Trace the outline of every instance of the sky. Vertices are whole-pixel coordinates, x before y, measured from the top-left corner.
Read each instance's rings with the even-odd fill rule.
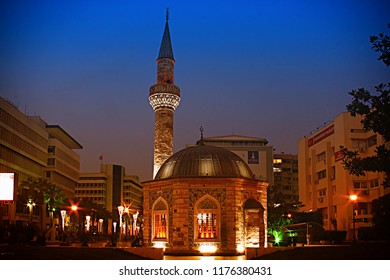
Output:
[[[377,59],[377,55],[371,48],[369,37],[381,32],[390,33],[387,25],[390,21],[390,1],[381,0],[357,1],[331,0],[316,1],[258,0],[139,1],[13,0],[2,0],[0,6],[0,94],[28,115],[38,115],[50,125],[58,124],[82,145],[83,149],[75,151],[80,155],[81,172],[99,172],[99,157],[103,155],[103,162],[124,165],[127,175],[138,175],[141,181],[151,180],[153,172],[153,143],[154,113],[148,101],[149,87],[156,83],[156,62],[165,24],[165,9],[169,7],[169,25],[175,60],[175,84],[181,88],[181,103],[174,114],[174,150],[178,151],[200,139],[199,127],[203,125],[205,137],[219,136],[231,134],[266,138],[277,153],[298,153],[297,144],[300,139],[332,120],[351,102],[350,91],[362,87],[373,91],[375,85],[389,81],[390,69]]]

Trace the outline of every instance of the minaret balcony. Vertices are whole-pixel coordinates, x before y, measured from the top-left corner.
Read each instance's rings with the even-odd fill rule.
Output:
[[[162,109],[169,109],[173,111],[175,111],[178,106],[180,103],[180,97],[177,95],[170,93],[166,93],[160,92],[162,93],[156,93],[152,95],[149,96],[149,102],[155,112],[156,111]]]
[[[173,84],[157,84],[150,87],[150,93],[149,95],[151,96],[158,93],[167,93],[171,94],[176,95],[179,97],[180,97],[180,88]]]

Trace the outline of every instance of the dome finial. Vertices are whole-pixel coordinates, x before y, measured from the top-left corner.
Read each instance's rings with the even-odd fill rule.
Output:
[[[204,132],[203,126],[200,126],[201,137],[199,143],[201,145],[205,144],[203,142],[203,130]]]

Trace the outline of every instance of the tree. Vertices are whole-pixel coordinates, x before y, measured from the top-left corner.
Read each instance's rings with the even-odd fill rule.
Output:
[[[49,183],[46,180],[29,177],[27,180],[21,182],[19,186],[18,195],[18,204],[25,204],[29,207],[30,223],[31,225],[33,221],[33,216],[34,208],[37,208],[39,210],[39,214],[40,222],[39,226],[43,229],[46,225],[45,221],[46,213],[46,206],[44,198],[44,190],[48,187]]]
[[[362,115],[362,125],[365,130],[370,130],[383,136],[383,138],[387,144],[390,140],[390,83],[382,83],[375,87],[376,94],[372,94],[367,90],[363,88],[353,90],[349,93],[352,97],[352,103],[347,106],[347,111],[353,116]],[[389,187],[390,163],[390,151],[387,145],[381,145],[376,148],[374,156],[362,158],[357,151],[350,151],[343,147],[344,155],[343,163],[345,168],[352,174],[360,176],[365,174],[365,172],[385,172],[386,178],[383,183],[385,187]],[[370,41],[372,44],[372,49],[380,54],[378,60],[383,61],[386,66],[390,66],[390,36],[381,33],[377,36],[371,36]],[[388,26],[390,29],[390,22]]]
[[[43,189],[44,200],[47,206],[47,210],[49,211],[50,215],[50,225],[53,225],[53,221],[54,213],[55,211],[60,209],[64,205],[68,204],[68,200],[67,199],[64,195],[62,189],[58,188],[55,184],[49,183],[48,182],[45,186],[44,191]]]

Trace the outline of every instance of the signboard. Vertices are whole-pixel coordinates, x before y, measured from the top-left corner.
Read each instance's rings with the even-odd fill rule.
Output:
[[[335,161],[338,161],[343,159],[344,158],[344,154],[343,150],[338,150],[340,151],[335,152]]]
[[[327,128],[319,133],[308,139],[308,147],[310,147],[315,144],[321,141],[331,135],[334,134],[334,125],[332,125]]]
[[[14,200],[15,180],[15,174],[13,173],[0,173],[0,201],[12,201]]]
[[[259,164],[259,152],[257,151],[248,151],[248,164]]]

